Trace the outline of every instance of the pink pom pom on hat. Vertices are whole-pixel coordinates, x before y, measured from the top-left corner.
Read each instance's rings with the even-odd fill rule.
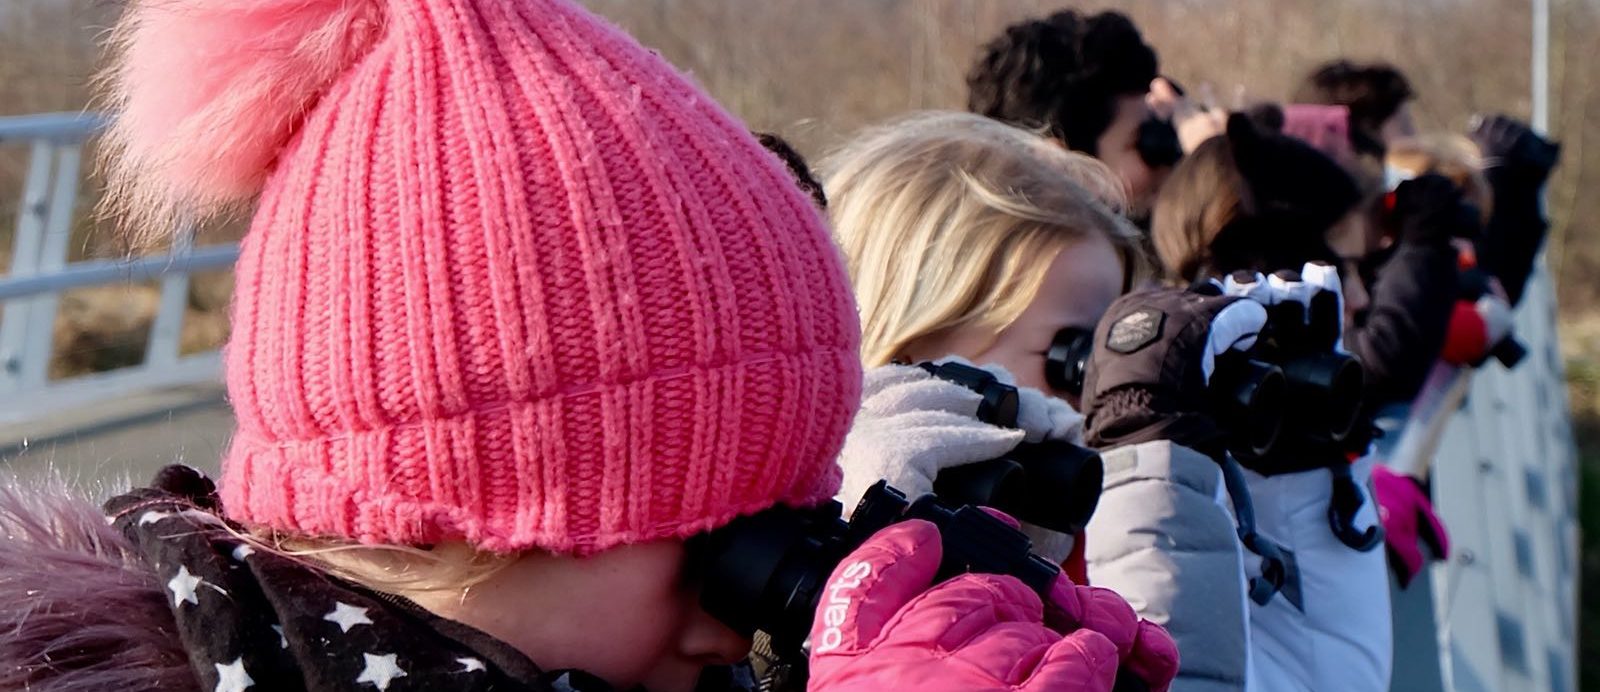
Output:
[[[122,57],[110,76],[117,122],[110,134],[112,190],[128,203],[194,217],[256,200],[238,269],[226,382],[240,424],[223,463],[222,494],[229,515],[248,524],[372,543],[425,544],[457,539],[500,553],[533,548],[583,555],[626,543],[685,537],[778,503],[809,505],[831,498],[840,480],[835,460],[859,397],[858,328],[844,268],[820,215],[784,169],[740,124],[662,59],[569,0],[139,0],[117,33]]]

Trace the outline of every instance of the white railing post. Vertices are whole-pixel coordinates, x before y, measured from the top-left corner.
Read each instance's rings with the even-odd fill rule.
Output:
[[[182,330],[188,305],[191,276],[188,271],[174,271],[166,274],[162,280],[159,306],[152,328],[145,356],[145,368],[159,368],[175,366],[178,361],[181,345]],[[193,230],[187,228],[175,238],[170,252],[173,258],[192,252],[193,244]]]
[[[12,261],[9,272],[10,277],[32,276],[37,270],[48,205],[51,174],[56,148],[52,142],[40,139],[32,143],[29,168],[25,182],[15,230]],[[0,318],[0,393],[21,389],[22,356],[30,311],[31,301],[19,300],[4,305]]]
[[[57,150],[56,167],[43,240],[36,269],[39,274],[59,271],[66,266],[79,185],[81,143],[61,144]],[[47,381],[54,337],[54,328],[60,296],[59,292],[47,292],[30,299],[18,381],[23,389],[42,388]]]
[[[181,341],[193,272],[228,271],[240,253],[237,243],[193,248],[193,229],[184,229],[168,253],[128,258],[98,258],[69,262],[80,183],[82,146],[103,124],[94,114],[43,114],[0,118],[0,145],[31,147],[31,156],[9,273],[0,273],[0,425],[28,422],[73,409],[148,391],[220,381],[221,355],[217,349],[182,356]],[[160,283],[160,306],[153,320],[143,362],[134,365],[52,381],[49,376],[61,297],[66,291],[93,286],[127,286],[149,281]]]

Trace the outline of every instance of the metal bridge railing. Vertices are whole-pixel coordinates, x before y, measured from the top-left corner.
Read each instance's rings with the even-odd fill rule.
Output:
[[[217,381],[220,375],[220,354],[217,350],[180,356],[180,341],[192,273],[229,268],[238,256],[237,244],[192,248],[185,236],[166,254],[122,260],[98,259],[68,263],[70,242],[81,181],[83,144],[101,128],[102,120],[91,114],[48,114],[0,118],[0,147],[25,146],[30,149],[8,271],[0,277],[0,423],[13,423],[42,418],[70,408],[149,390]],[[143,360],[137,365],[59,380],[48,377],[61,293],[70,289],[159,279],[160,299]]]

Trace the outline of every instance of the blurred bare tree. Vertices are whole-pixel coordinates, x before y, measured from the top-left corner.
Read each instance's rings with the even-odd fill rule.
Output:
[[[962,108],[965,96],[963,77],[979,46],[1011,22],[1067,6],[1092,11],[1111,8],[1131,15],[1160,53],[1164,70],[1191,87],[1210,82],[1226,106],[1241,87],[1249,99],[1284,99],[1308,68],[1333,56],[1388,60],[1402,67],[1423,94],[1416,110],[1421,126],[1460,131],[1472,113],[1502,111],[1529,118],[1530,12],[1528,0],[1415,0],[1401,3],[1378,0],[1119,0],[1092,4],[1037,0],[585,0],[696,77],[753,127],[782,132],[810,155],[819,155],[858,127],[916,108]],[[1567,160],[1551,191],[1557,226],[1551,248],[1566,315],[1588,317],[1600,301],[1600,283],[1587,280],[1600,266],[1600,243],[1571,222],[1600,215],[1600,199],[1582,193],[1600,177],[1600,152],[1585,150],[1585,140],[1600,136],[1600,100],[1587,65],[1600,50],[1600,0],[1555,0],[1552,22],[1552,131],[1566,143]],[[1593,336],[1600,339],[1600,314]]]
[[[964,101],[964,73],[982,43],[1012,21],[1070,6],[1089,11],[1116,9],[1132,16],[1161,54],[1164,69],[1187,85],[1213,84],[1225,103],[1240,86],[1251,99],[1282,99],[1308,67],[1335,56],[1389,60],[1401,66],[1419,87],[1418,117],[1425,127],[1458,130],[1473,112],[1502,111],[1529,116],[1529,9],[1527,0],[1345,0],[1117,0],[1093,4],[1031,0],[584,0],[692,74],[753,127],[780,131],[815,157],[859,127],[914,108],[960,108]],[[1572,222],[1600,215],[1600,199],[1583,193],[1600,177],[1600,152],[1586,151],[1585,142],[1600,136],[1600,98],[1587,65],[1600,50],[1600,0],[1553,0],[1552,130],[1567,145],[1567,162],[1553,187],[1552,204],[1558,224],[1551,248],[1566,314],[1586,317],[1600,301],[1600,282],[1584,280],[1600,268],[1600,244]],[[117,11],[107,0],[8,0],[0,12],[0,114],[81,109],[90,101],[84,84],[96,60],[95,42]],[[18,175],[14,151],[0,153],[0,223],[9,217]]]

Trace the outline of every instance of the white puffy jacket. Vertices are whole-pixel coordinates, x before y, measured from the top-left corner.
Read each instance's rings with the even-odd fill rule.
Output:
[[[1173,692],[1218,692],[1224,690],[1370,692],[1387,691],[1392,655],[1386,564],[1383,551],[1358,552],[1342,544],[1329,528],[1330,472],[1321,470],[1267,477],[1246,471],[1259,531],[1295,554],[1304,611],[1280,595],[1260,607],[1246,596],[1246,580],[1259,574],[1260,559],[1241,548],[1218,466],[1207,457],[1168,442],[1153,442],[1106,451],[1106,486],[1086,539],[1090,581],[1117,590],[1146,618],[1166,626],[1177,641],[1182,660]],[[1374,505],[1369,498],[1357,518],[1358,527],[1377,523]],[[1354,471],[1359,485],[1365,489],[1371,465],[1358,464]]]
[[[1252,652],[1258,690],[1297,691],[1383,692],[1389,689],[1393,650],[1386,556],[1381,547],[1362,553],[1343,545],[1330,529],[1327,517],[1331,493],[1330,471],[1316,470],[1268,477],[1246,472],[1256,512],[1258,529],[1294,553],[1298,565],[1304,610],[1295,608],[1281,597],[1251,608]],[[1356,518],[1359,528],[1376,524],[1379,519],[1368,489],[1372,462],[1364,461],[1352,468],[1356,481],[1368,496]]]

